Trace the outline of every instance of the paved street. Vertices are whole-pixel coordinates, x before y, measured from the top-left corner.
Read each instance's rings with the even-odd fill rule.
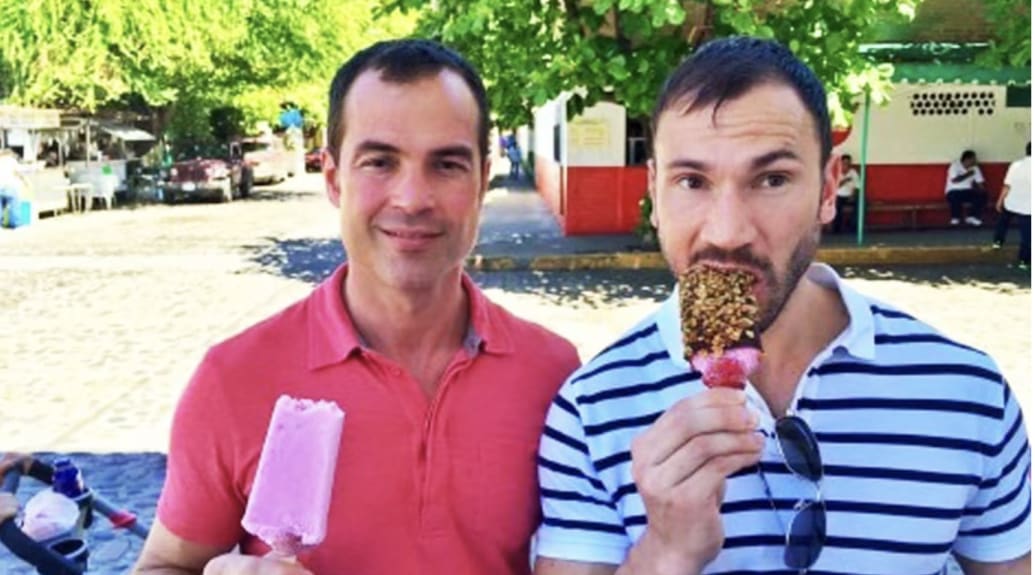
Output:
[[[171,412],[184,384],[207,347],[303,296],[342,259],[335,214],[322,195],[318,176],[308,175],[272,188],[259,188],[254,197],[229,204],[158,205],[49,218],[27,228],[0,231],[0,314],[0,450],[79,452],[160,452],[165,449]],[[998,265],[925,269],[846,270],[854,285],[929,321],[951,336],[993,353],[1030,413],[1032,371],[1030,278]],[[548,325],[575,342],[586,360],[666,296],[669,280],[665,273],[639,271],[541,272],[487,272],[475,276],[492,298],[523,316]],[[117,460],[83,456],[95,466],[89,470],[95,486],[117,500],[123,497],[148,516],[160,483],[162,457],[139,458],[152,472],[136,479],[129,492]],[[108,551],[123,558],[96,572],[122,572],[131,553]],[[487,209],[507,200],[505,189],[489,196]],[[495,242],[511,231],[487,230],[484,236]],[[18,573],[8,568],[0,555],[0,572]]]

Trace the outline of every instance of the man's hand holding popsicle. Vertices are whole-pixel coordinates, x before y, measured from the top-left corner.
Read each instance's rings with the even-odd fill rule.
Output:
[[[756,327],[759,308],[753,292],[755,277],[745,271],[696,265],[679,277],[680,314],[686,358],[701,375],[708,389],[676,403],[632,443],[633,476],[646,508],[649,524],[642,540],[630,553],[630,564],[658,572],[697,573],[718,554],[725,537],[720,511],[728,475],[758,462],[765,439],[755,432],[759,415],[747,405],[745,390],[748,375],[756,369],[762,352]]]

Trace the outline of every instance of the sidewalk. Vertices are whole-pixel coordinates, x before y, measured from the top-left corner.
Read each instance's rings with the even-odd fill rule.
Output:
[[[665,263],[659,252],[645,248],[634,234],[576,236],[564,237],[559,223],[542,198],[527,181],[517,185],[504,179],[496,179],[498,185],[489,189],[483,209],[479,240],[468,261],[468,268],[479,271],[609,269],[664,269]],[[1005,248],[997,250],[991,247],[992,225],[987,223],[982,229],[966,228],[910,231],[871,231],[866,234],[864,246],[857,245],[855,234],[824,234],[817,259],[833,265],[929,265],[995,263],[1007,264],[1016,258],[1018,234],[1012,231]]]

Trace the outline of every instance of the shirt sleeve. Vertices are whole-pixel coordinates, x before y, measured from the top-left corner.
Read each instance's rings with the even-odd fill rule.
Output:
[[[166,528],[179,537],[197,544],[229,548],[241,541],[245,534],[240,524],[246,500],[236,487],[232,441],[233,433],[226,408],[227,403],[221,391],[220,374],[210,353],[201,363],[184,392],[174,414],[165,482],[157,507],[157,517]]]
[[[972,180],[974,184],[980,183],[984,183],[985,181],[983,174],[979,166],[974,165],[974,173],[972,177]]]
[[[984,458],[984,474],[978,487],[964,510],[954,550],[965,557],[981,562],[1002,562],[1021,557],[1031,549],[1030,507],[1031,503],[1030,467],[1031,458],[1024,422],[1018,404],[1004,382],[1004,408],[1001,417],[992,428],[994,435],[988,443],[995,447]]]
[[[1018,177],[1020,169],[1018,168],[1016,163],[1011,163],[1007,171],[1006,175],[1004,179],[1004,185],[1010,186],[1010,188],[1016,187],[1015,180]]]
[[[631,542],[610,494],[598,475],[591,459],[581,418],[573,400],[572,386],[566,384],[549,409],[546,424],[540,446],[538,464],[543,522],[537,534],[536,555],[570,561],[604,563],[618,565],[624,561]]]

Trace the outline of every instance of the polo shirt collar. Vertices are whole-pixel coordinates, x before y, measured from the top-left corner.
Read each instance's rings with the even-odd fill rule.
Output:
[[[318,286],[311,295],[308,310],[308,368],[316,369],[345,361],[365,346],[346,308],[342,288],[348,269],[348,264],[341,264],[332,275]],[[470,309],[470,321],[463,345],[472,356],[479,351],[496,354],[505,354],[513,351],[513,342],[489,300],[465,272],[462,277],[462,286],[467,293]]]
[[[841,348],[847,353],[862,359],[873,359],[876,351],[875,338],[875,328],[868,300],[845,283],[834,270],[825,264],[813,263],[807,271],[807,277],[820,285],[837,290],[847,310],[849,317],[849,325],[832,343],[829,349]],[[657,312],[656,323],[659,334],[671,361],[680,368],[689,369],[689,364],[684,357],[679,308],[678,285]]]

